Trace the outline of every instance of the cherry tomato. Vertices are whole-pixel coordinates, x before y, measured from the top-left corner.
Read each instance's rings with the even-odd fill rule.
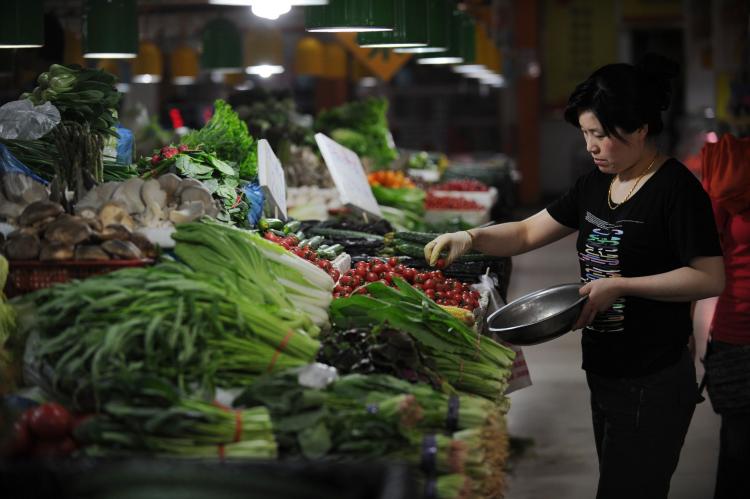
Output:
[[[433,289],[427,289],[426,288],[425,293],[430,299],[434,299],[435,297],[435,290]]]
[[[367,276],[368,272],[365,268],[363,268],[357,267],[355,273],[357,277],[364,278]]]
[[[340,284],[346,286],[351,284],[352,280],[351,276],[347,275],[344,275],[340,280]]]
[[[374,282],[378,280],[379,280],[379,278],[377,274],[373,272],[368,272],[366,275],[366,280],[369,282]]]
[[[379,275],[389,270],[388,266],[383,264],[375,264],[371,269],[372,272]]]
[[[29,417],[29,427],[32,433],[36,436],[43,439],[59,439],[68,434],[72,420],[70,413],[62,405],[55,403],[46,403],[34,408]]]
[[[391,267],[395,267],[397,266],[399,262],[398,258],[394,257],[392,257],[388,259],[388,265]]]
[[[429,290],[433,290],[433,292],[434,292],[436,284],[435,280],[431,278],[428,278],[424,283],[423,285],[424,289]]]
[[[445,259],[439,258],[436,262],[435,268],[442,269],[446,267],[446,263]]]

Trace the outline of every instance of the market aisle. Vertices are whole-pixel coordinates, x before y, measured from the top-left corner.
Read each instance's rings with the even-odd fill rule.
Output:
[[[580,333],[574,331],[554,341],[524,349],[534,385],[511,395],[512,405],[508,418],[510,435],[514,437],[533,439],[534,445],[518,463],[509,477],[508,499],[585,499],[594,498],[598,473],[585,377],[581,368]],[[719,420],[707,402],[698,406],[689,431],[678,468],[672,480],[670,499],[704,499],[712,497],[718,441]],[[523,256],[515,257],[508,298],[514,299],[528,292],[551,285],[578,281],[578,265],[575,255],[575,236],[570,236],[562,241]]]

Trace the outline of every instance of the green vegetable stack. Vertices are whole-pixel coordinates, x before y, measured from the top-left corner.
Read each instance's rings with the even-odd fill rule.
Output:
[[[383,98],[371,98],[366,100],[349,103],[320,113],[315,122],[315,130],[329,135],[332,139],[349,148],[362,157],[369,158],[378,168],[384,168],[397,158],[397,152],[393,144],[387,120],[388,101]]]
[[[424,294],[399,278],[393,278],[398,290],[376,281],[366,286],[370,296],[359,294],[335,300],[331,306],[331,314],[335,325],[340,328],[369,327],[385,324],[409,334],[418,345],[421,354],[429,359],[432,370],[448,383],[460,391],[478,395],[497,402],[503,401],[514,356],[513,351],[488,338],[484,337],[452,316]]]
[[[37,105],[50,101],[60,112],[63,121],[72,121],[82,124],[88,123],[92,130],[101,135],[117,135],[112,128],[117,123],[116,110],[122,94],[115,89],[116,76],[102,70],[83,68],[78,65],[66,65],[52,64],[47,72],[41,73],[37,80],[39,85],[31,93],[23,94],[21,98],[27,98]]]
[[[199,130],[190,133],[182,139],[182,143],[188,146],[192,149],[196,149],[200,146],[207,151],[215,153],[220,159],[230,162],[238,171],[240,179],[253,181],[257,175],[257,148],[255,140],[248,132],[247,124],[243,122],[227,102],[219,99],[214,104],[214,114],[207,124]]]
[[[209,403],[202,400],[180,396],[172,385],[156,378],[142,377],[134,379],[133,385],[113,387],[111,399],[102,406],[101,412],[85,420],[75,428],[75,439],[86,446],[84,452],[88,455],[115,455],[148,454],[158,456],[233,459],[241,458],[272,459],[276,457],[277,451],[270,415],[265,407],[256,407],[240,410],[233,410],[216,403]]]
[[[132,384],[134,379],[147,375],[159,377],[178,386],[182,394],[200,393],[211,397],[215,387],[245,386],[260,374],[312,362],[320,346],[307,332],[316,330],[309,318],[296,309],[267,303],[270,291],[258,285],[228,277],[229,271],[216,275],[191,271],[186,265],[170,263],[146,269],[130,269],[46,289],[24,296],[24,304],[34,307],[24,315],[31,320],[24,325],[20,335],[34,332],[27,342],[31,370],[41,374],[38,382],[49,394],[87,410],[109,399],[111,387]],[[241,263],[231,260],[224,268],[230,269]]]
[[[507,435],[501,411],[493,402],[470,396],[450,396],[436,391],[424,384],[413,384],[385,375],[347,375],[321,390],[299,386],[299,370],[295,369],[260,378],[235,401],[235,405],[251,405],[262,403],[270,409],[280,450],[287,455],[301,454],[309,458],[327,457],[342,460],[373,459],[396,459],[420,466],[427,481],[436,481],[439,491],[438,497],[462,497],[450,484],[460,483],[458,489],[472,491],[471,497],[496,497],[503,491],[503,469],[507,455]]]

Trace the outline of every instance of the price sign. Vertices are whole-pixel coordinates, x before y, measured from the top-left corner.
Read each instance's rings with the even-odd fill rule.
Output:
[[[337,188],[342,204],[355,208],[378,218],[382,218],[382,214],[370,187],[359,157],[351,150],[342,146],[322,133],[317,133],[315,137],[316,141]]]
[[[286,187],[284,173],[282,166],[267,140],[261,139],[258,143],[257,158],[258,156],[258,175],[259,183],[264,190],[269,205],[274,212],[274,215],[286,221],[287,217],[286,194]]]

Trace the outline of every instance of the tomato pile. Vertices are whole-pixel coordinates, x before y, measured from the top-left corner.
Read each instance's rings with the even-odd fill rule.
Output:
[[[444,210],[448,209],[453,210],[484,210],[483,206],[475,201],[460,197],[444,196],[435,195],[434,193],[428,191],[425,201],[425,208],[429,210]]]
[[[66,408],[59,404],[50,402],[30,408],[23,412],[14,424],[12,437],[9,451],[11,456],[20,457],[26,457],[51,458],[68,456],[76,450],[77,445],[73,438],[73,430],[82,419],[73,417]]]
[[[367,290],[363,286],[369,283],[379,281],[394,288],[393,277],[400,277],[422,291],[430,298],[440,305],[460,307],[472,311],[479,306],[479,292],[471,290],[469,286],[455,279],[445,277],[441,270],[420,272],[416,269],[400,264],[397,258],[393,257],[386,261],[376,258],[356,263],[354,267],[342,275],[333,291],[334,298],[347,297],[354,293],[366,294]],[[444,262],[439,261],[437,267],[444,266]]]
[[[452,191],[481,192],[484,192],[489,190],[488,186],[478,180],[472,179],[463,179],[459,180],[452,180],[439,184],[434,187],[435,190]]]
[[[299,241],[295,235],[288,235],[284,237],[279,236],[267,230],[262,236],[266,239],[280,245],[285,249],[304,259],[309,261],[325,271],[330,275],[334,282],[338,281],[340,274],[339,270],[335,269],[330,261],[323,258],[319,258],[315,250],[309,247],[301,248],[298,247]]]

